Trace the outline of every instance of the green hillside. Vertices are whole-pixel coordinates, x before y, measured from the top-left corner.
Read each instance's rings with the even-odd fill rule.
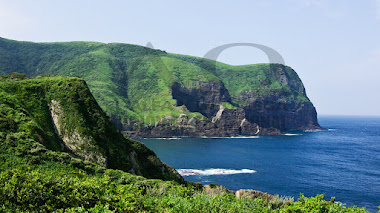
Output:
[[[210,60],[197,57],[174,54],[170,54],[172,57],[191,63],[211,72],[223,82],[228,90],[233,100],[236,100],[241,93],[247,91],[258,91],[257,96],[264,96],[274,92],[285,92],[289,94],[285,98],[289,101],[310,102],[306,95],[302,82],[295,71],[289,67],[278,64],[260,64],[242,65],[234,66],[215,61]],[[284,84],[281,80],[281,73],[290,80],[289,84]],[[280,72],[276,71],[282,70]]]
[[[167,53],[163,51],[151,49],[135,45],[115,43],[108,44],[92,42],[38,43],[16,41],[0,38],[0,75],[16,72],[26,74],[31,77],[43,74],[47,74],[80,77],[85,79],[95,98],[101,107],[116,123],[120,123],[118,128],[133,121],[138,127],[144,124],[153,125],[159,120],[168,116],[176,118],[185,113],[188,118],[197,117],[198,119],[211,120],[197,111],[188,110],[182,106],[177,106],[172,94],[171,88],[174,82],[178,82],[181,86],[190,90],[199,88],[200,82],[217,82],[226,87],[231,98],[226,104],[235,107],[243,107],[249,103],[244,92],[254,92],[255,96],[262,97],[269,95],[280,94],[283,102],[302,103],[311,103],[306,95],[301,81],[296,73],[290,68],[282,65],[268,64],[261,64],[241,66],[232,66],[217,62],[194,57]],[[282,81],[284,77],[286,82]]]
[[[223,187],[215,185],[204,187],[199,184],[184,182],[171,168],[160,161],[154,153],[141,144],[123,137],[96,103],[84,81],[78,78],[40,76],[29,80],[25,75],[13,73],[0,78],[0,212],[7,212],[366,212],[363,208],[343,207],[331,200],[324,200],[322,195],[310,198],[301,197],[296,203],[291,199],[261,194],[257,197],[246,191],[237,198],[234,194]],[[146,177],[163,179],[148,179],[126,172],[139,173]]]
[[[0,80],[0,138],[17,144],[20,139],[30,142],[31,150],[36,149],[36,152],[48,149],[54,151],[64,151],[79,159],[98,164],[108,168],[118,169],[150,178],[157,178],[167,180],[183,181],[181,177],[170,167],[161,162],[156,155],[142,144],[124,137],[114,126],[95,101],[83,79],[63,77],[39,77],[32,79],[24,79],[25,75],[17,74],[11,74]]]

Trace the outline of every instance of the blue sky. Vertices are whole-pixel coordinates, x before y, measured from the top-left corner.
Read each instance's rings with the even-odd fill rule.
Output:
[[[156,48],[172,52],[203,57],[211,48],[230,43],[254,43],[268,46],[278,51],[285,60],[286,64],[294,68],[303,80],[309,97],[316,107],[319,114],[368,115],[380,115],[380,23],[380,0],[269,0],[201,1],[197,0],[187,1],[145,1],[111,0],[107,1],[91,0],[68,0],[64,1],[44,0],[25,1],[15,0],[0,0],[0,36],[11,39],[41,42],[81,40],[85,41],[118,42],[145,45],[150,41]],[[225,50],[217,60],[231,64],[246,64],[268,62],[266,56],[258,50],[247,47],[238,47]]]

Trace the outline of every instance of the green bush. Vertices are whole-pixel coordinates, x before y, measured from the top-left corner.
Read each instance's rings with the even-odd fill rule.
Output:
[[[324,195],[318,195],[314,197],[307,198],[303,196],[303,194],[302,193],[298,201],[290,203],[289,205],[277,211],[280,212],[368,212],[364,209],[366,208],[348,207],[348,208],[341,206],[341,203],[333,201],[335,200],[332,197],[330,201],[323,200]]]
[[[98,205],[107,205],[108,209],[115,210],[120,212],[125,211],[133,211],[139,209],[139,192],[131,185],[122,185],[113,183],[108,176],[98,177],[91,177],[82,172],[74,176],[63,175],[59,176],[51,175],[38,171],[25,171],[18,169],[0,173],[0,202],[4,208],[25,211],[31,211],[39,209],[39,211],[50,211],[65,208],[81,207],[87,209],[96,207]]]

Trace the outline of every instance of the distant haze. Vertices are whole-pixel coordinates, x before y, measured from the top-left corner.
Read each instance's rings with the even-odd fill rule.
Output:
[[[215,1],[157,1],[129,1],[121,0],[101,1],[97,0],[65,1],[37,0],[32,1],[8,0],[0,0],[0,36],[9,39],[42,42],[65,41],[89,41],[131,43],[145,46],[150,41],[155,48],[171,52],[202,57],[211,49],[221,45],[232,43],[252,43],[264,45],[273,48],[281,54],[287,64],[296,70],[305,85],[308,95],[316,107],[319,114],[366,115],[380,115],[380,0],[357,1],[353,0],[285,0],[261,1],[257,0]],[[217,60],[226,63],[236,65],[268,62],[268,58],[260,50],[249,47],[234,47],[223,52]]]

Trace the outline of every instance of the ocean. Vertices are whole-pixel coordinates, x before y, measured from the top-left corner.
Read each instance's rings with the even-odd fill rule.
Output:
[[[301,192],[306,196],[314,196],[318,194],[324,194],[326,199],[334,197],[344,205],[351,206],[355,205],[361,207],[365,206],[368,211],[375,212],[380,204],[380,117],[348,116],[319,116],[319,122],[321,126],[330,130],[314,132],[290,132],[286,135],[278,136],[245,137],[237,138],[185,138],[169,139],[139,139],[159,156],[161,160],[177,169],[187,181],[200,182],[204,184],[217,183],[233,190],[242,189],[253,189],[274,194],[298,198]]]

